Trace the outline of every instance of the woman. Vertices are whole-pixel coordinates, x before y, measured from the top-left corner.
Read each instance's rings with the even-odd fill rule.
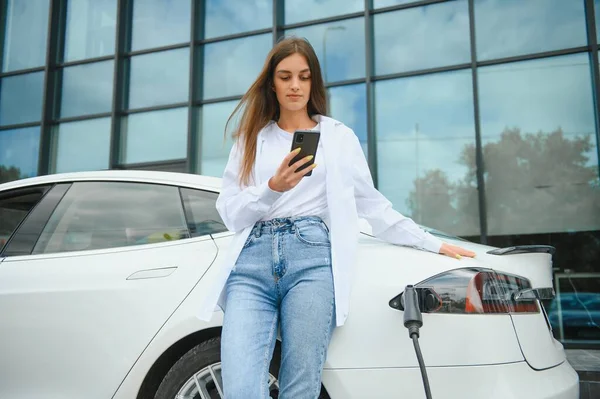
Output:
[[[344,324],[348,313],[348,305],[358,232],[358,217],[365,218],[371,225],[375,236],[392,243],[411,246],[454,257],[475,256],[472,252],[444,243],[421,229],[410,219],[393,210],[390,202],[374,188],[369,169],[358,140],[353,131],[336,120],[325,117],[326,93],[318,60],[311,45],[303,39],[289,38],[279,42],[271,51],[261,72],[234,112],[244,109],[234,136],[236,140],[224,173],[222,191],[217,201],[217,208],[228,229],[236,233],[222,277],[223,290],[220,303],[225,310],[221,345],[223,386],[226,398],[268,398],[268,369],[279,328],[281,336],[280,398],[315,398],[319,396],[322,370],[333,328]],[[299,167],[311,160],[306,158],[288,166],[296,152],[290,152],[294,130],[315,129],[322,133],[314,165],[297,172]],[[312,170],[311,177],[304,175]]]

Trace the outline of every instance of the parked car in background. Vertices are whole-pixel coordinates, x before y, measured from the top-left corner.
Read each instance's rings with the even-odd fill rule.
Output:
[[[214,207],[221,180],[198,175],[140,171],[104,171],[43,176],[0,185],[0,234],[3,240],[0,251],[0,398],[124,399],[141,398],[221,398],[220,359],[221,311],[217,308],[210,323],[199,320],[195,315],[218,273],[218,267],[234,235],[226,229]],[[444,240],[477,252],[476,258],[459,260],[407,247],[393,246],[372,237],[366,224],[359,238],[357,274],[351,300],[351,313],[345,325],[335,331],[323,374],[322,398],[424,398],[424,392],[417,359],[403,322],[399,296],[408,284],[430,288],[438,304],[423,316],[420,340],[433,398],[487,398],[578,399],[578,376],[566,360],[562,345],[553,338],[549,322],[536,295],[552,285],[551,249],[540,246],[499,249],[464,241],[432,230]],[[271,395],[277,397],[278,344],[270,370]]]

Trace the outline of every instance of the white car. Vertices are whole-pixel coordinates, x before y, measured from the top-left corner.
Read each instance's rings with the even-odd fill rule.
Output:
[[[42,176],[0,185],[0,237],[9,237],[0,247],[0,399],[134,399],[138,398],[201,399],[221,397],[220,354],[221,311],[217,308],[210,323],[201,321],[195,314],[218,272],[218,267],[234,235],[224,227],[214,207],[221,179],[187,174],[132,171],[104,171]],[[358,264],[348,321],[334,333],[323,374],[322,398],[425,398],[425,393],[416,353],[404,323],[399,296],[409,284],[430,289],[419,337],[433,399],[488,398],[575,399],[579,397],[578,376],[566,360],[562,345],[553,338],[549,321],[536,295],[548,293],[552,278],[552,248],[540,246],[497,249],[460,240],[434,231],[440,238],[477,252],[476,258],[459,260],[411,248],[391,245],[370,236],[367,224],[359,238]],[[277,348],[271,370],[272,396],[277,397]]]

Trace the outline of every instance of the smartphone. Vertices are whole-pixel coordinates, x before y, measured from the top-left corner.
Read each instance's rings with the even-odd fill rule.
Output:
[[[298,172],[315,163],[316,154],[320,137],[320,132],[312,130],[298,130],[294,132],[293,139],[290,151],[293,151],[299,147],[301,148],[300,152],[291,160],[290,165],[307,156],[313,155],[313,158],[297,170]],[[312,176],[312,170],[305,175],[306,176]]]

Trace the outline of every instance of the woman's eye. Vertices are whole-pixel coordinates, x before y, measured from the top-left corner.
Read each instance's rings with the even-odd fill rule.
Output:
[[[301,80],[310,80],[311,77],[309,76],[303,76],[302,75]]]
[[[289,80],[289,76],[283,76],[285,77],[280,77],[281,80],[285,81]]]

